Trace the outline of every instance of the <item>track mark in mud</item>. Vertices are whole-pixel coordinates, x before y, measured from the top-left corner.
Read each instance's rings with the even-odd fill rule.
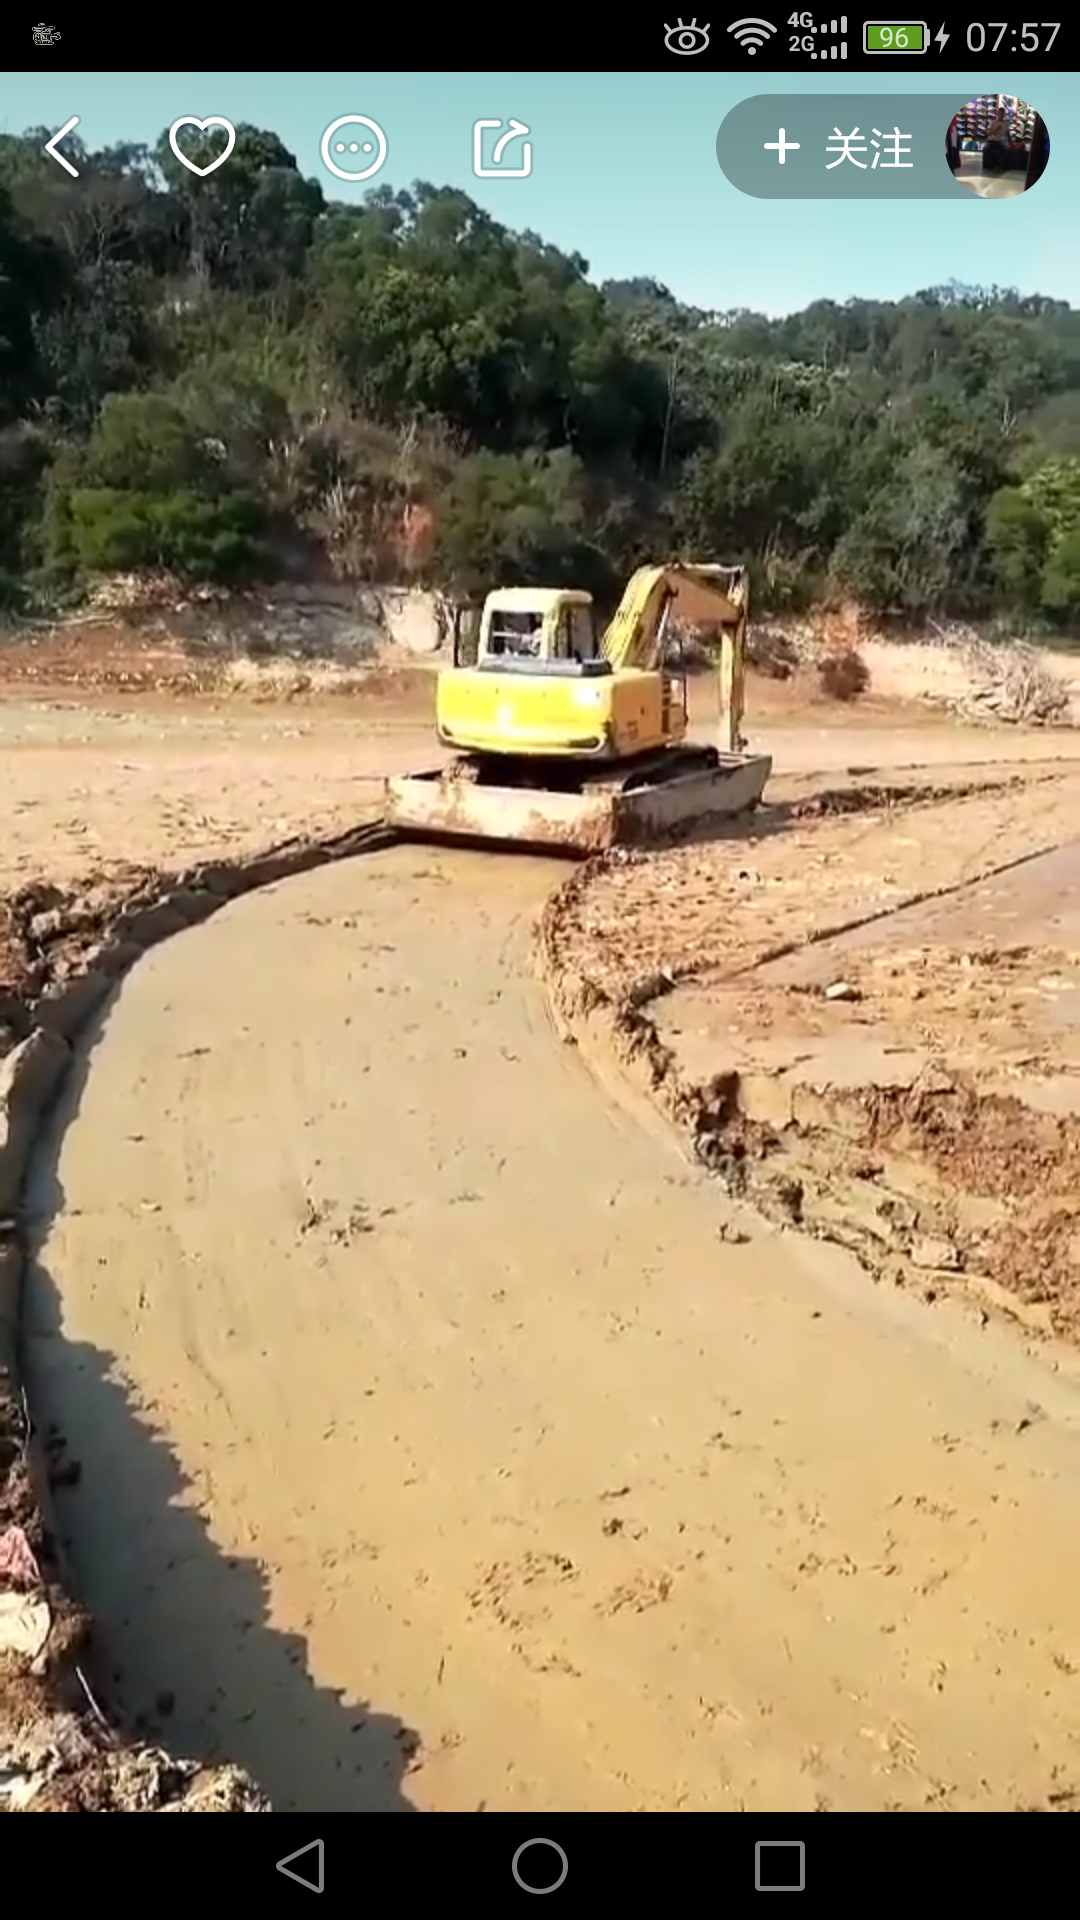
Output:
[[[347,1206],[335,1200],[318,1201],[308,1197],[304,1203],[298,1227],[299,1237],[315,1236],[337,1246],[349,1246],[376,1233],[380,1222],[394,1217],[398,1209],[391,1207],[375,1209],[358,1199]]]
[[[520,1560],[498,1562],[488,1567],[467,1597],[473,1610],[491,1612],[501,1625],[515,1632],[538,1625],[550,1618],[549,1592],[579,1581],[580,1573],[574,1563],[564,1556],[552,1553],[527,1552]]]
[[[568,1557],[555,1553],[528,1551],[517,1561],[500,1561],[489,1566],[465,1598],[475,1617],[491,1616],[508,1637],[511,1652],[531,1671],[540,1674],[557,1674],[567,1678],[581,1678],[581,1672],[560,1645],[549,1642],[548,1635],[567,1596],[580,1583],[580,1570]]]
[[[657,1574],[642,1573],[618,1585],[596,1604],[595,1611],[607,1619],[622,1613],[643,1614],[667,1602],[671,1595],[674,1583],[673,1576],[668,1572]]]

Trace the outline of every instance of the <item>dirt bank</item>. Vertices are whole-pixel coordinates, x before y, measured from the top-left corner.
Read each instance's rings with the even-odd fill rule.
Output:
[[[947,799],[939,793],[869,805],[856,818],[825,820],[812,847],[773,841],[768,818],[737,846],[674,852],[648,865],[623,858],[580,872],[548,912],[544,934],[560,1004],[571,1019],[601,1012],[622,1058],[687,1132],[701,1161],[771,1217],[855,1250],[873,1273],[933,1298],[963,1290],[1035,1331],[1080,1339],[1080,1218],[1075,1199],[1080,1171],[1080,923],[1075,776]]]

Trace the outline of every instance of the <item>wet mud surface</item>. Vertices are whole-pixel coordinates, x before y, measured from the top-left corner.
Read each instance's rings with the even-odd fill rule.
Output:
[[[170,1724],[184,1750],[227,1754],[250,1768],[281,1809],[574,1810],[976,1808],[1069,1805],[1077,1780],[1080,1411],[1070,1391],[998,1329],[947,1325],[902,1289],[876,1289],[841,1250],[733,1212],[713,1176],[683,1159],[662,1125],[624,1107],[579,1047],[559,1043],[535,969],[533,924],[562,871],[541,862],[395,848],[269,888],[151,952],[109,1007],[37,1165],[30,1194],[36,1264],[28,1332],[36,1403],[60,1417],[82,1476],[56,1497],[117,1699],[152,1726],[161,1693],[176,1697]]]

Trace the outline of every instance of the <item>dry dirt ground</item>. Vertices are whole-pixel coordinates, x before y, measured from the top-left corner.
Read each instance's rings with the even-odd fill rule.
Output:
[[[1017,1120],[997,1081],[1056,1087],[1041,1136],[1022,1100],[1026,1199],[1037,1182],[1060,1280],[1038,1331],[1069,1333],[1067,1078],[1073,927],[1052,908],[1072,869],[1037,871],[1025,896],[1001,870],[1071,837],[1080,789],[1076,736],[970,734],[884,706],[845,715],[788,687],[761,687],[752,732],[778,759],[772,805],[748,834],[594,869],[546,918],[569,1045],[559,1045],[532,962],[533,925],[567,871],[550,863],[394,848],[253,894],[147,956],[95,1028],[35,1166],[24,1219],[33,1247],[27,1346],[35,1410],[52,1439],[56,1508],[81,1595],[99,1622],[95,1685],[149,1736],[248,1767],[281,1810],[1057,1808],[1078,1804],[1080,1401],[1057,1345],[1034,1354],[993,1316],[929,1311],[919,1293],[977,1277],[1016,1297],[1005,1247],[1033,1230],[1001,1185],[1014,1147],[999,1139],[994,1183],[956,1161],[983,1109]],[[103,691],[62,705],[40,677],[0,700],[10,1008],[21,1008],[99,932],[113,897],[159,868],[357,824],[390,768],[430,761],[424,692],[287,708]],[[912,922],[895,951],[847,929],[929,895],[957,904],[958,921]],[[696,1165],[610,1065],[612,1045],[698,1142]],[[850,1188],[865,1218],[908,1223],[837,1247]],[[97,887],[89,931],[66,937],[62,894]],[[901,1281],[917,1270],[923,1286],[870,1287],[863,1267]]]
[[[623,1053],[637,1058],[668,1109],[693,1132],[699,1153],[735,1193],[749,1193],[777,1216],[855,1248],[877,1273],[935,1294],[965,1291],[1020,1318],[1027,1328],[1080,1340],[1080,787],[1080,771],[973,769],[946,792],[940,771],[882,797],[863,784],[857,813],[826,812],[807,834],[797,818],[831,802],[799,800],[740,836],[718,864],[715,847],[677,849],[643,860],[615,858],[574,889],[551,935],[566,995],[578,1003],[598,997],[612,1011]]]

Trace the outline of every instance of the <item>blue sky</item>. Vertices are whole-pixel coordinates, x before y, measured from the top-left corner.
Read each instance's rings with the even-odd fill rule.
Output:
[[[999,202],[957,193],[956,201],[893,203],[886,220],[872,203],[761,202],[738,194],[721,176],[715,157],[716,129],[732,106],[753,92],[810,92],[806,79],[755,70],[734,74],[300,74],[5,75],[0,82],[0,130],[11,133],[80,116],[79,135],[92,147],[124,139],[151,142],[181,114],[218,115],[271,127],[335,199],[359,198],[367,189],[332,179],[321,164],[320,143],[328,124],[349,112],[373,117],[385,132],[389,156],[375,183],[405,186],[415,179],[459,185],[500,219],[587,257],[595,278],[653,276],[686,301],[708,308],[748,307],[779,315],[819,298],[892,298],[947,280],[1011,285],[1080,303],[1080,250],[1076,239],[1080,184],[1080,143],[1073,136],[1072,119],[1080,107],[1080,76],[958,73],[827,76],[829,92],[955,92],[958,103],[980,92],[1018,93],[1040,110],[1051,135],[1051,164],[1034,192]],[[533,171],[529,179],[480,181],[472,176],[472,127],[475,119],[514,117],[532,133]]]

